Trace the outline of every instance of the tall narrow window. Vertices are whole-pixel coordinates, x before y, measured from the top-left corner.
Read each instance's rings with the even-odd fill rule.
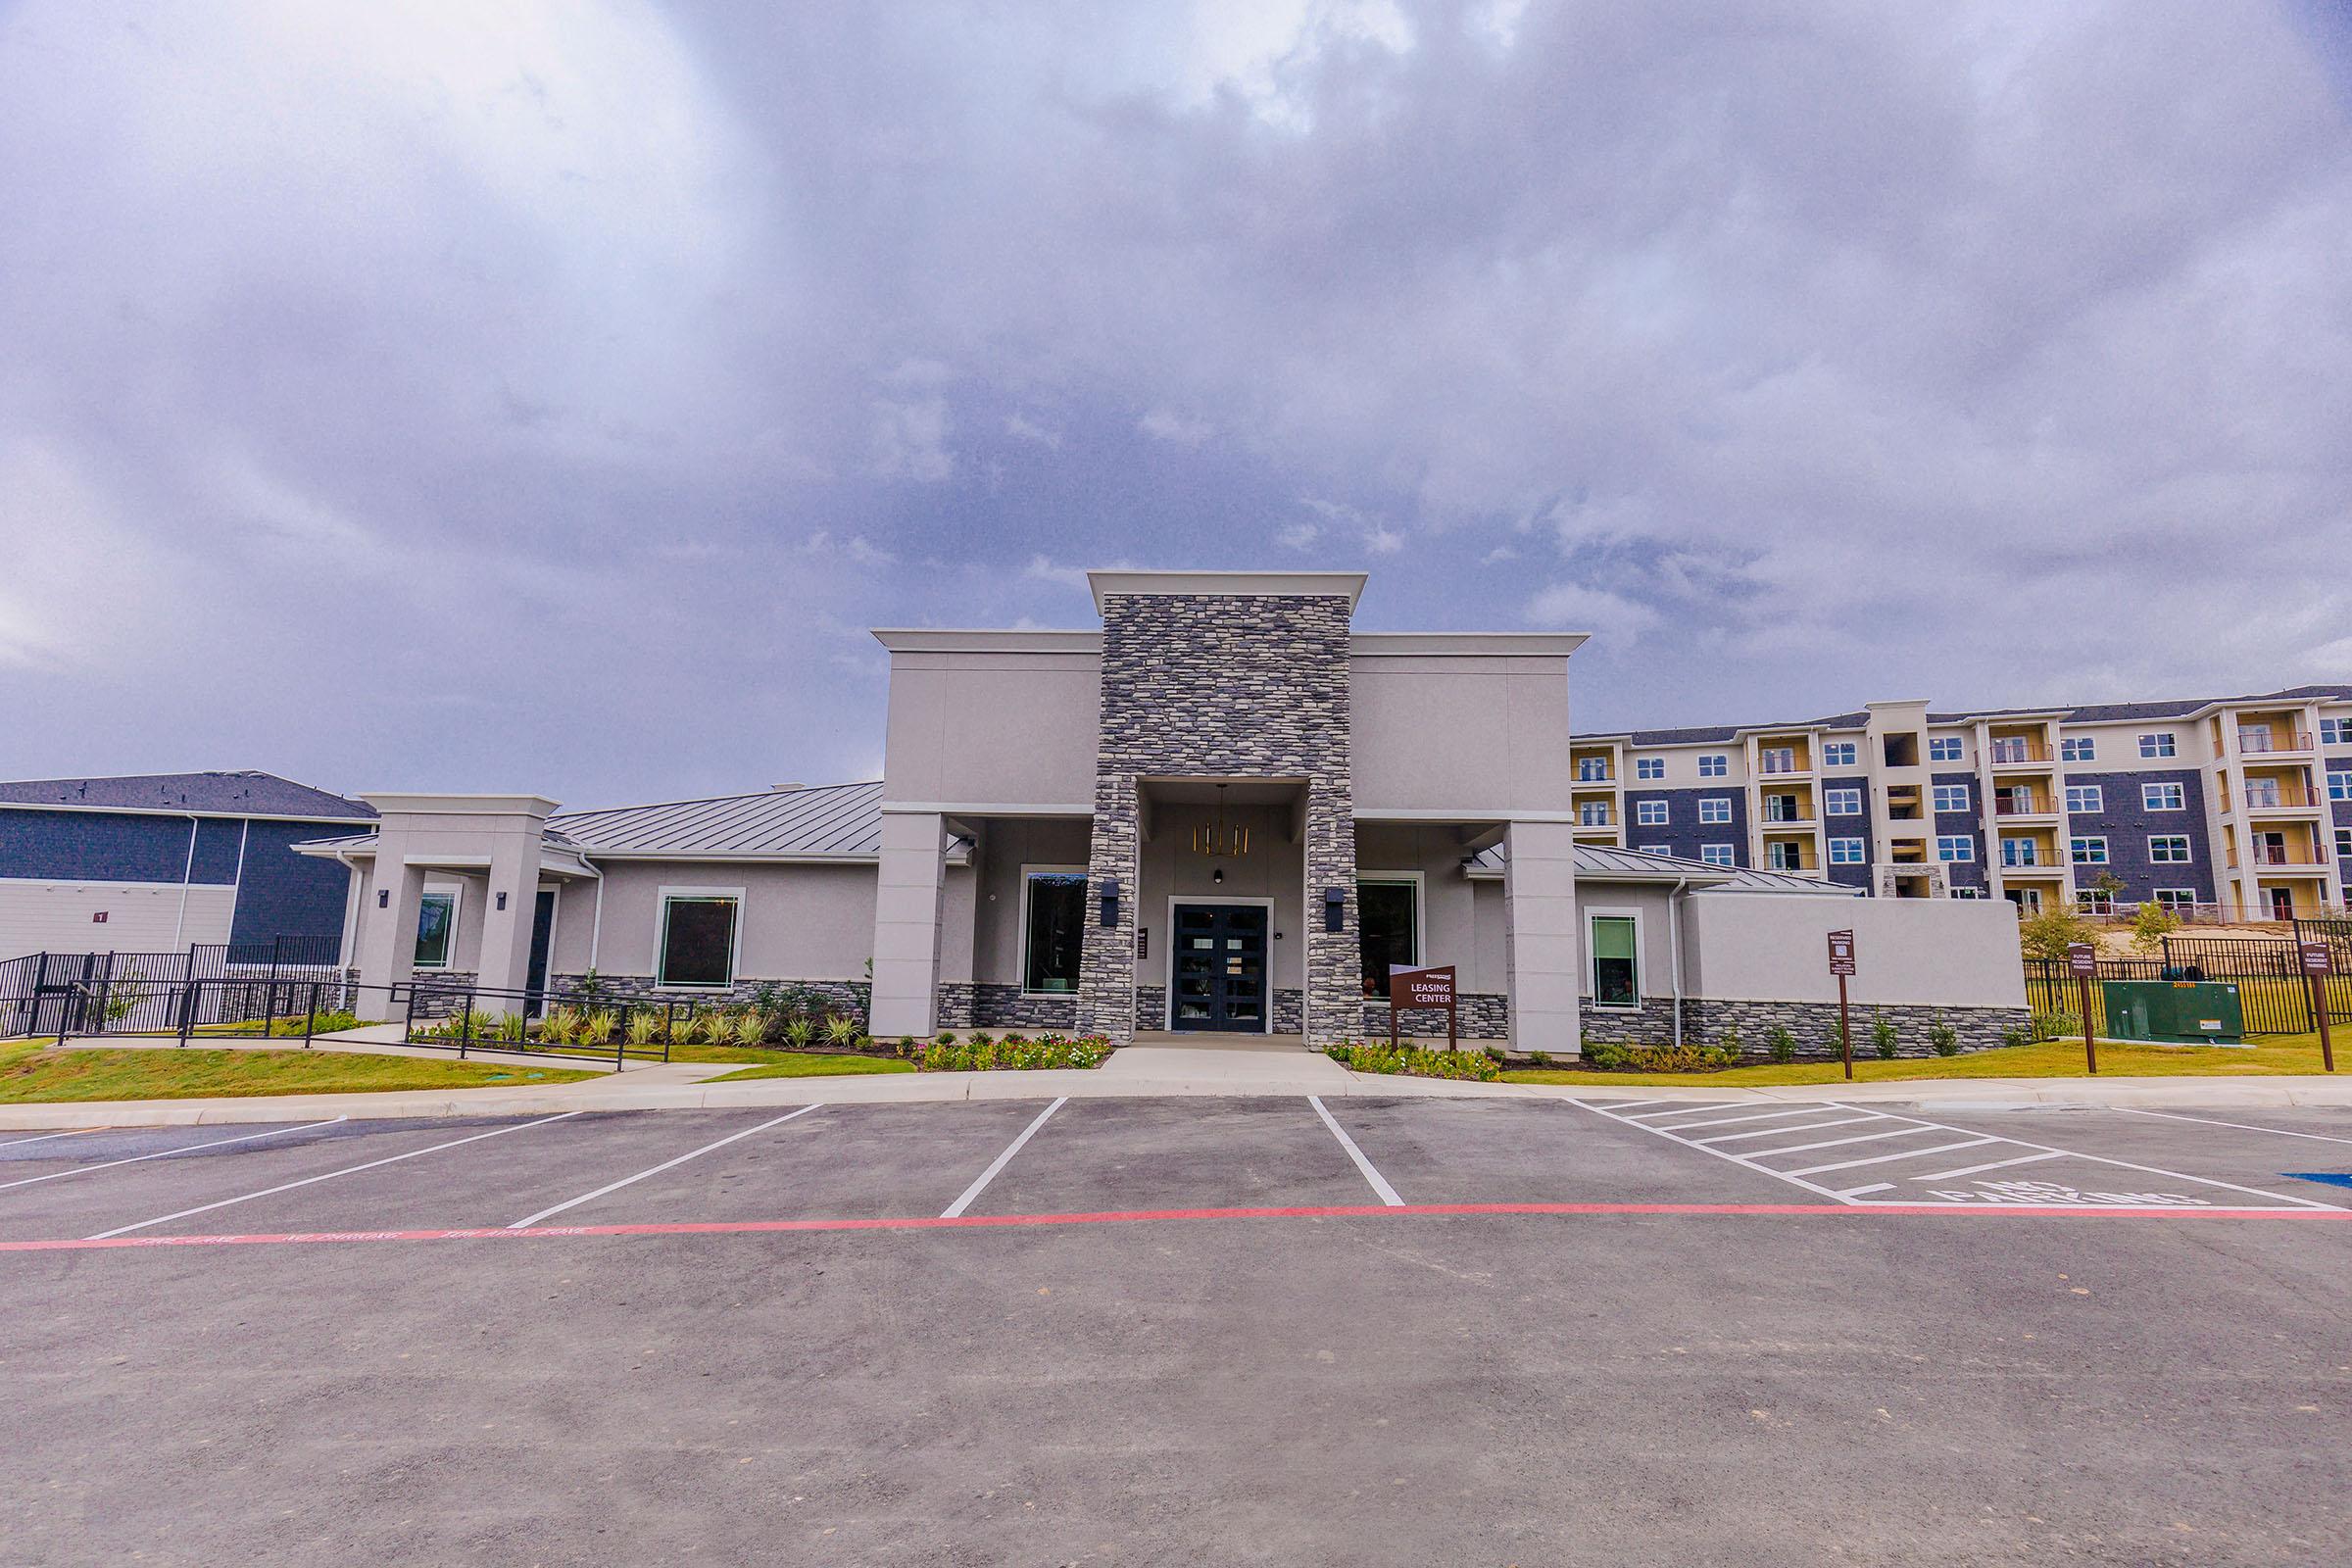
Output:
[[[1023,989],[1031,994],[1066,994],[1078,991],[1085,916],[1086,874],[1079,870],[1033,870],[1025,873],[1024,953]]]
[[[662,901],[662,926],[657,983],[662,986],[721,988],[732,984],[739,899],[735,895],[664,894]]]
[[[1589,934],[1592,953],[1592,997],[1596,1007],[1637,1007],[1640,1004],[1638,961],[1638,923],[1633,916],[1595,914],[1590,917]]]
[[[1366,880],[1358,882],[1360,941],[1364,992],[1367,997],[1386,997],[1392,966],[1413,967],[1419,963],[1417,884],[1407,879]]]
[[[458,895],[450,892],[428,892],[421,897],[413,961],[416,968],[440,969],[449,967],[455,933]]]

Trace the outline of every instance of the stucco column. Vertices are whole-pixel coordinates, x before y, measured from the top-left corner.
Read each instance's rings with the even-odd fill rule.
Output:
[[[1512,821],[1506,827],[1507,856],[1504,882],[1506,962],[1508,971],[1510,1043],[1518,1053],[1541,1051],[1556,1055],[1581,1055],[1580,1011],[1582,967],[1576,906],[1573,827],[1568,823]]]
[[[869,1031],[877,1038],[929,1037],[937,1026],[937,989],[947,835],[944,817],[937,813],[884,811],[881,824]]]
[[[379,836],[370,891],[363,903],[355,956],[360,986],[355,1011],[362,1020],[382,1021],[405,1015],[405,1005],[396,1005],[390,988],[405,986],[413,976],[416,940],[424,882],[423,867],[405,865],[405,836],[396,833]]]
[[[521,818],[514,827],[502,823],[491,845],[477,982],[484,992],[520,992],[526,987],[540,867],[544,819]],[[484,1006],[495,1013],[521,1010],[518,999],[494,999]]]

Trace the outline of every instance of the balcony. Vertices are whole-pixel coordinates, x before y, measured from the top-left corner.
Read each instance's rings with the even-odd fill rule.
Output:
[[[1808,807],[1777,807],[1767,804],[1758,820],[1767,827],[1775,825],[1787,825],[1794,827],[1810,827],[1817,819]]]
[[[2055,814],[2057,808],[2053,797],[2026,792],[1995,794],[1994,812],[1997,817],[2043,815]]]
[[[2248,755],[2267,755],[2308,753],[2314,749],[2314,739],[2310,732],[2296,730],[2273,731],[2252,731],[2241,729],[2238,733],[2238,751]]]
[[[2303,809],[2320,808],[2324,804],[2318,794],[2300,782],[2281,782],[2271,784],[2253,784],[2244,789],[2243,796],[2247,808],[2255,810]]]
[[[1985,756],[1992,766],[2046,765],[2054,760],[2051,749],[2044,743],[2020,739],[1994,739],[1987,744]]]
[[[1618,825],[1618,818],[1611,809],[1594,809],[1589,806],[1579,810],[1576,826],[1580,828],[1610,828]]]
[[[1616,781],[1613,774],[1605,767],[1595,768],[1579,765],[1574,781],[1577,786],[1593,785],[1606,786],[1613,785]]]
[[[2000,862],[2004,869],[2035,871],[2062,871],[2066,863],[2066,853],[2058,848],[2031,842],[2004,841],[2001,846]]]
[[[1818,862],[1809,853],[1779,853],[1783,851],[1794,851],[1796,846],[1768,846],[1765,869],[1776,871],[1803,873],[1818,869]]]
[[[1767,754],[1759,758],[1757,770],[1760,774],[1782,776],[1796,776],[1809,774],[1812,770],[1805,759],[1771,755]]]
[[[2249,850],[2248,863],[2255,866],[2276,867],[2297,867],[2318,870],[2324,869],[2328,859],[2312,850],[2297,846],[2279,847],[2256,845]]]

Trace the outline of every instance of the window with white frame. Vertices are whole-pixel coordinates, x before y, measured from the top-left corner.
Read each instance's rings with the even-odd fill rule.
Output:
[[[2352,770],[2329,770],[2326,776],[2328,794],[2330,801],[2352,801]]]
[[[1636,803],[1637,824],[1642,825],[1668,825],[1670,818],[1670,802],[1659,800],[1644,800]]]
[[[1638,779],[1648,780],[1662,779],[1665,774],[1665,759],[1657,757],[1644,757],[1636,759],[1636,774]]]
[[[2143,809],[2151,811],[2168,811],[2184,809],[2184,784],[2177,781],[2143,783],[2142,788]]]
[[[2070,839],[2070,855],[2073,864],[2107,864],[2109,859],[2107,839],[2102,836],[2078,836]]]
[[[1641,1003],[1640,963],[1639,958],[1640,923],[1636,914],[1594,911],[1589,914],[1590,989],[1595,1007],[1636,1008]]]
[[[1859,837],[1835,837],[1828,841],[1829,861],[1833,864],[1860,864],[1866,861],[1866,839]]]
[[[460,896],[456,889],[427,890],[421,897],[413,959],[414,967],[428,969],[449,968],[455,944]]]
[[[2172,758],[2177,756],[2177,741],[2174,733],[2168,731],[2138,734],[2137,739],[2138,755],[2144,759]]]
[[[2320,740],[2323,745],[2352,744],[2352,719],[2327,718],[2320,719]]]
[[[2095,740],[2090,737],[2066,737],[2061,740],[2060,756],[2062,761],[2072,762],[2095,760]]]
[[[2187,863],[2192,858],[2191,842],[2187,835],[2151,835],[2148,840],[2149,860],[2154,863]]]
[[[1732,821],[1732,808],[1730,797],[1702,797],[1698,803],[1698,821],[1709,824],[1726,823]]]
[[[1728,754],[1701,754],[1697,760],[1697,769],[1699,777],[1721,777],[1728,776]]]
[[[1793,747],[1764,747],[1757,750],[1758,765],[1762,771],[1769,774],[1792,772],[1796,770],[1796,755]]]
[[[1022,868],[1023,992],[1034,995],[1063,995],[1077,992],[1085,922],[1086,868],[1078,866],[1026,866]]]
[[[1984,889],[1973,886],[1958,886],[1950,889],[1949,896],[1954,899],[1973,900],[1980,900],[1987,897]]]
[[[2337,827],[2335,831],[2335,853],[2339,858],[2352,858],[2352,827]]]
[[[1608,782],[1610,777],[1608,759],[1595,757],[1589,757],[1578,760],[1578,779],[1583,782]]]
[[[1604,801],[1590,801],[1579,804],[1579,820],[1582,825],[1594,826],[1606,826],[1611,824],[1611,805]]]
[[[1735,846],[1727,843],[1701,845],[1700,859],[1706,863],[1722,866],[1736,866]]]
[[[2196,890],[2188,888],[2160,888],[2153,891],[2152,898],[2157,905],[2176,913],[2193,908],[2197,901]]]
[[[1950,814],[1967,813],[1971,808],[1971,788],[1965,783],[1937,784],[1933,787],[1933,808],[1936,813]]]
[[[1857,757],[1857,743],[1850,741],[1830,741],[1823,745],[1823,766],[1828,767],[1849,767],[1855,764]]]
[[[1643,844],[1637,847],[1640,852],[1647,854],[1662,856],[1670,856],[1674,853],[1671,845],[1659,844]]]
[[[677,988],[723,988],[734,983],[742,889],[664,888],[661,890],[657,957],[657,985]]]
[[[2103,811],[2103,787],[2098,785],[2068,785],[2065,792],[2066,810],[2071,813],[2094,813]]]
[[[1825,791],[1825,812],[1829,815],[1861,815],[1863,810],[1862,792],[1859,788],[1830,788]]]
[[[1934,761],[1956,761],[1962,760],[1964,753],[1964,741],[1959,737],[1931,737],[1929,744],[1929,759]]]
[[[1943,835],[1936,838],[1937,860],[1949,863],[1973,862],[1975,858],[1975,841],[1972,835]]]
[[[2100,915],[2112,915],[2114,908],[2114,896],[2110,889],[2080,889],[2075,896],[2078,908],[2082,913]]]

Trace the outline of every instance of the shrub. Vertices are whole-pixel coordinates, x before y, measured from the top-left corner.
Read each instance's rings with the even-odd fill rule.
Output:
[[[1779,1063],[1787,1063],[1793,1060],[1796,1053],[1796,1042],[1794,1036],[1785,1025],[1775,1024],[1766,1032],[1767,1050],[1772,1060]]]
[[[735,1043],[745,1047],[756,1048],[766,1044],[768,1015],[757,1007],[746,1011],[736,1022],[733,1032]]]
[[[1939,1012],[1928,1028],[1927,1037],[1931,1047],[1937,1056],[1949,1057],[1959,1054],[1960,1044],[1956,1029]]]
[[[542,1022],[540,1037],[543,1043],[551,1045],[569,1045],[576,1040],[582,1016],[578,1008],[568,1005],[559,1005],[549,1009]]]
[[[811,1019],[804,1014],[795,1014],[784,1024],[782,1032],[784,1043],[794,1050],[805,1050],[812,1041],[814,1034],[814,1025]]]
[[[2165,937],[2182,925],[2181,917],[2170,908],[2151,900],[2141,904],[2134,913],[2132,924],[2132,946],[2146,955],[2162,952]]]
[[[1484,1054],[1498,1066],[1504,1063],[1505,1054],[1500,1045],[1489,1044],[1483,1047]]]
[[[355,1029],[361,1026],[356,1014],[347,1010],[322,1010],[312,1016],[311,1032],[323,1034]],[[305,1033],[305,1021],[303,1015],[298,1015],[276,1019],[270,1030],[271,1037],[302,1037]]]
[[[827,1017],[825,1027],[828,1044],[838,1048],[849,1048],[856,1044],[859,1035],[858,1020],[849,1014],[835,1013]]]
[[[1589,1043],[1584,1049],[1583,1059],[1586,1065],[1600,1070],[1611,1070],[1628,1065],[1628,1048],[1619,1044],[1607,1042]]]
[[[2079,1014],[2071,1011],[2054,1010],[2034,1012],[2032,1023],[2032,1040],[2037,1044],[2079,1036],[2082,1033],[2082,1022]]]
[[[582,1046],[599,1047],[609,1044],[612,1040],[618,1021],[616,1013],[610,1007],[597,1007],[589,1010],[582,1016],[578,1032],[578,1041]]]
[[[1068,1036],[1051,1033],[1033,1039],[1021,1038],[1001,1042],[976,1034],[960,1043],[945,1033],[921,1052],[918,1067],[923,1071],[965,1071],[1097,1068],[1112,1053],[1109,1040],[1099,1036]],[[910,1040],[902,1047],[912,1049]]]
[[[969,1037],[970,1044],[976,1047],[988,1047],[996,1044],[994,1035],[986,1031],[975,1031]]]
[[[1552,1065],[1552,1059],[1548,1053],[1538,1051],[1530,1054],[1529,1059],[1532,1066],[1540,1069],[1548,1068]]]
[[[1881,1012],[1874,1009],[1871,1031],[1872,1042],[1877,1054],[1881,1059],[1893,1059],[1898,1055],[1899,1044],[1896,1026]]]
[[[624,1037],[631,1046],[649,1047],[660,1038],[663,1021],[661,1013],[653,1009],[633,1007],[629,1012],[624,1030]]]
[[[2021,949],[2027,956],[2048,959],[2064,959],[2069,947],[2076,944],[2095,944],[2097,929],[2093,922],[2071,907],[2055,906],[2022,921],[2020,928]]]
[[[1727,1053],[1730,1059],[1735,1062],[1740,1059],[1743,1052],[1743,1043],[1738,1027],[1734,1025],[1726,1028],[1718,1040],[1718,1048]]]
[[[2033,1043],[2034,1038],[2034,1031],[2031,1025],[2009,1025],[2001,1029],[2001,1040],[2005,1047],[2023,1047]]]
[[[1501,1071],[1495,1059],[1485,1052],[1446,1051],[1404,1044],[1393,1049],[1383,1043],[1365,1044],[1344,1041],[1325,1050],[1329,1056],[1355,1071],[1471,1081],[1495,1081]]]

